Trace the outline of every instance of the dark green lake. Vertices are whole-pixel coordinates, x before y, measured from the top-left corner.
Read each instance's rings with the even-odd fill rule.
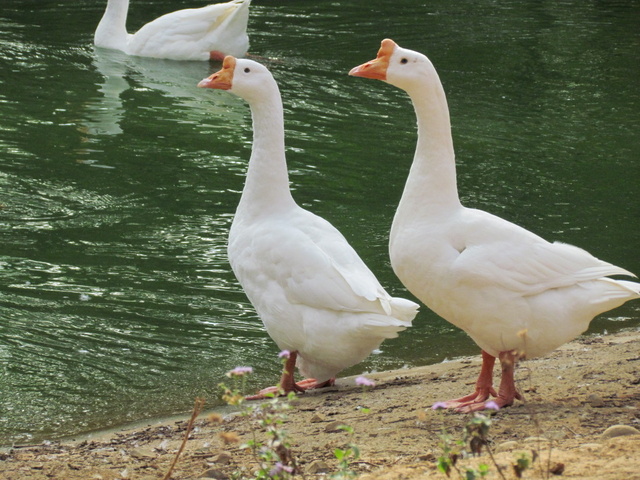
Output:
[[[92,48],[92,38],[106,0],[1,0],[0,33],[0,444],[33,442],[190,410],[195,395],[205,396],[212,407],[225,372],[239,365],[254,366],[251,389],[275,383],[280,370],[277,351],[233,276],[226,259],[226,236],[238,200],[252,141],[248,105],[228,93],[195,88],[198,81],[220,68],[219,64],[141,59]],[[438,69],[448,95],[458,159],[459,190],[465,204],[493,212],[547,238],[575,244],[612,263],[640,274],[640,134],[640,3],[636,1],[366,1],[253,1],[250,21],[251,53],[264,58],[280,84],[284,103],[291,186],[299,203],[337,226],[393,295],[408,295],[388,266],[387,233],[412,160],[415,138],[415,117],[407,96],[391,86],[346,76],[350,68],[374,57],[384,36],[428,55]],[[476,346],[462,333],[423,307],[412,328],[342,375],[427,364],[479,352]],[[129,31],[166,12],[205,4],[194,0],[131,0]],[[640,327],[640,304],[635,301],[594,320],[590,333]]]

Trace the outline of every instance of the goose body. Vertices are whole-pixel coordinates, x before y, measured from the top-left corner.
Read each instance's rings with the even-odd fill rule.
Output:
[[[277,84],[267,69],[255,61],[226,57],[221,71],[202,81],[199,86],[227,90],[245,99],[250,105],[253,121],[254,139],[245,184],[229,234],[228,255],[232,269],[263,322],[268,333],[281,350],[288,350],[293,357],[280,382],[284,390],[302,390],[308,386],[319,386],[331,381],[342,370],[361,361],[385,339],[396,337],[398,332],[410,326],[418,307],[414,302],[390,296],[338,230],[325,220],[297,205],[290,193],[284,146],[283,108]],[[297,385],[293,381],[293,366],[297,359],[298,368],[304,376],[316,380]]]
[[[351,70],[351,75],[383,80],[406,91],[411,98],[418,120],[418,141],[412,166],[391,228],[389,249],[392,267],[407,289],[443,318],[467,332],[483,351],[484,364],[474,394],[449,402],[448,406],[467,411],[484,408],[485,400],[493,393],[491,371],[496,357],[501,359],[503,374],[497,401],[500,406],[510,405],[519,395],[513,382],[513,365],[518,359],[544,355],[585,331],[594,317],[640,296],[640,283],[607,278],[612,275],[634,276],[631,272],[596,258],[581,248],[557,242],[551,243],[529,231],[503,219],[483,211],[464,207],[458,197],[453,146],[448,109],[443,87],[431,62],[423,54],[402,48],[389,39],[383,41],[377,58]]]
[[[129,0],[108,0],[107,7],[94,35],[94,44],[99,47],[120,50],[130,55],[177,60],[207,60],[211,59],[222,60],[225,55],[242,56],[246,54],[249,43],[247,32],[250,0],[234,0],[229,2],[210,5],[201,8],[185,9],[166,14],[145,25],[134,34],[127,33],[126,22],[129,4]]]

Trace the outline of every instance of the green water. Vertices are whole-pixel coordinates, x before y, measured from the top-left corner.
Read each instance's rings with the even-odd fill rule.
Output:
[[[196,395],[206,395],[211,406],[224,373],[238,365],[254,366],[251,388],[274,383],[280,370],[276,350],[234,278],[225,256],[226,236],[242,185],[251,143],[250,115],[246,104],[226,92],[196,89],[197,82],[220,67],[216,64],[138,59],[92,48],[92,36],[106,2],[85,0],[2,0],[0,24],[0,444],[34,442],[189,410]],[[413,109],[403,92],[380,83],[347,77],[348,69],[374,57],[384,36],[429,55],[438,69],[448,94],[459,166],[459,190],[466,205],[486,209],[549,238],[575,244],[615,264],[640,273],[639,189],[640,167],[640,3],[632,2],[412,1],[253,1],[250,23],[251,53],[265,58],[281,87],[284,102],[289,166],[295,199],[339,228],[393,295],[407,295],[388,265],[387,234],[412,158],[415,138]],[[465,335],[423,308],[412,329],[345,374],[426,364],[479,351]],[[132,0],[129,22],[132,31],[164,12],[205,4],[191,0]],[[636,301],[593,321],[590,332],[640,327],[640,306]]]

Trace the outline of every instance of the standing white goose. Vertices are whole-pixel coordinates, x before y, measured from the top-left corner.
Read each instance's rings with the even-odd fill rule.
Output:
[[[166,14],[145,25],[134,34],[127,34],[126,24],[129,0],[108,0],[107,7],[94,35],[94,44],[99,47],[120,50],[129,55],[177,60],[222,60],[225,55],[242,56],[246,54],[249,44],[247,29],[250,0],[234,0],[229,2],[210,5],[200,8],[180,10]]]
[[[298,206],[290,193],[284,142],[283,106],[277,84],[268,69],[256,62],[227,56],[224,60],[222,70],[201,81],[197,86],[231,91],[248,102],[252,113],[254,137],[245,184],[229,234],[228,255],[233,271],[262,320],[268,333],[280,349],[291,352],[279,385],[285,392],[300,391],[330,384],[338,372],[361,361],[385,339],[393,337],[410,325],[417,312],[418,305],[411,301],[390,296],[340,233],[329,222]],[[293,376],[297,358],[298,369],[309,379],[296,385]]]
[[[563,243],[551,243],[516,225],[483,211],[463,207],[458,198],[453,144],[446,97],[435,68],[425,55],[399,47],[392,40],[384,39],[376,59],[351,69],[350,75],[383,80],[406,91],[411,99],[418,119],[418,141],[412,166],[392,226],[390,236],[390,258],[394,271],[407,288],[437,314],[467,332],[483,351],[483,366],[473,394],[445,403],[449,407],[464,411],[482,410],[490,395],[497,396],[492,384],[492,372],[496,356],[501,360],[502,376],[496,403],[500,406],[510,405],[519,395],[513,380],[514,363],[520,358],[544,355],[586,330],[593,317],[640,296],[639,283],[609,279],[610,275],[635,275],[623,269],[597,259],[584,250]]]

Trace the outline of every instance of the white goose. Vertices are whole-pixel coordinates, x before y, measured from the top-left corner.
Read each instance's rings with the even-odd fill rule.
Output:
[[[108,0],[107,7],[94,35],[94,44],[99,47],[120,50],[130,55],[177,60],[222,60],[225,55],[242,56],[246,54],[249,43],[247,32],[250,0],[235,0],[225,3],[215,4],[199,8],[181,10],[166,14],[145,25],[134,34],[127,34],[126,23],[129,4],[129,0]]]
[[[376,59],[350,70],[350,75],[383,80],[406,91],[411,99],[418,119],[418,140],[414,160],[392,226],[390,236],[390,258],[394,271],[407,288],[437,314],[467,332],[483,351],[483,366],[473,394],[445,403],[449,407],[468,412],[483,409],[488,398],[496,393],[492,386],[492,374],[495,358],[500,358],[502,376],[496,403],[500,406],[510,405],[520,396],[513,379],[514,364],[520,358],[544,355],[586,330],[593,317],[633,299],[640,298],[639,283],[609,279],[610,275],[635,275],[623,269],[597,259],[584,250],[563,243],[551,243],[520,227],[486,212],[461,206],[457,191],[454,152],[446,97],[437,73],[429,59],[417,52],[401,48],[391,40],[384,39]]]
[[[277,84],[268,69],[256,62],[227,56],[224,60],[222,70],[201,81],[197,86],[231,91],[248,102],[252,113],[254,137],[245,184],[229,234],[228,255],[233,271],[262,320],[268,333],[280,349],[291,352],[279,384],[284,391],[301,391],[331,384],[338,372],[361,361],[385,339],[393,337],[410,325],[417,312],[418,305],[408,300],[391,297],[338,230],[325,220],[298,206],[290,193],[284,142],[283,106]],[[296,385],[293,376],[297,358],[297,367],[308,379]],[[265,389],[262,394],[275,390]]]

